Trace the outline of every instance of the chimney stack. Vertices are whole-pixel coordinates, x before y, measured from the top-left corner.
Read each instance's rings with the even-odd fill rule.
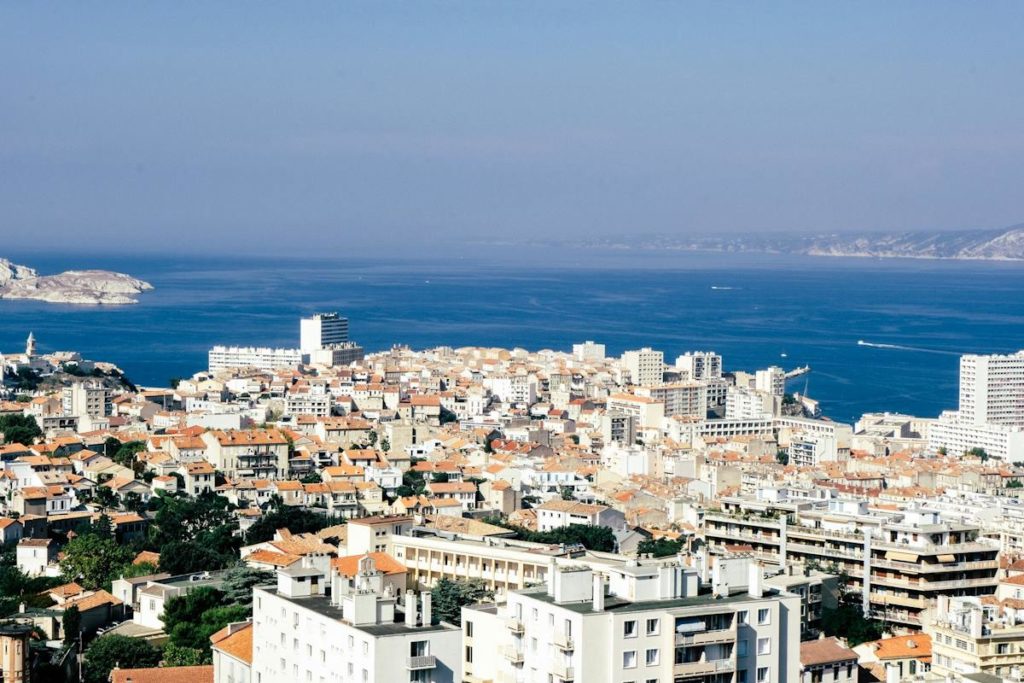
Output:
[[[604,611],[605,601],[605,589],[603,576],[599,573],[595,572],[593,575],[593,612],[600,612]]]
[[[763,575],[761,566],[758,563],[752,562],[748,565],[748,592],[751,597],[758,598],[763,597]]]
[[[421,593],[422,607],[422,627],[429,627],[432,623],[432,599],[430,591],[425,591]]]
[[[405,596],[404,610],[405,622],[405,626],[409,628],[414,628],[416,624],[417,611],[416,606],[416,598],[414,592],[411,590],[407,590]]]

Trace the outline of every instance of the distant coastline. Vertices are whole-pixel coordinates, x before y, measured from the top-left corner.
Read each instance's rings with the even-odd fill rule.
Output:
[[[590,249],[673,252],[755,253],[828,257],[1018,262],[1024,260],[1024,223],[1000,230],[979,230],[948,232],[928,231],[897,233],[832,234],[814,235],[776,234],[741,236],[684,237],[664,235],[643,235],[574,241],[572,246]],[[545,246],[567,246],[566,244],[545,242]]]

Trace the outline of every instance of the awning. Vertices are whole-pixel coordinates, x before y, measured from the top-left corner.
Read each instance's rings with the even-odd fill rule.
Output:
[[[914,563],[918,563],[918,555],[914,553],[895,551],[887,551],[884,559]]]
[[[937,556],[937,560],[941,563],[951,563],[956,562],[955,555],[949,554],[942,554]]]

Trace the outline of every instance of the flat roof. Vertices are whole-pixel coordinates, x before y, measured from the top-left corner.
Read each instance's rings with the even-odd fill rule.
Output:
[[[702,607],[713,608],[724,605],[733,605],[745,602],[758,601],[764,598],[754,598],[744,591],[725,597],[714,597],[710,590],[694,596],[680,598],[634,602],[611,596],[605,598],[605,612],[633,612],[657,610],[666,610],[689,607]],[[548,595],[545,589],[537,590],[528,590],[518,592],[548,603],[579,613],[594,613],[592,600],[561,603],[556,603],[553,596]],[[780,591],[764,590],[764,597],[780,596]]]

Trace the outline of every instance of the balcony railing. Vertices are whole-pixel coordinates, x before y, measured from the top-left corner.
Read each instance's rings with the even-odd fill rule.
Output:
[[[682,646],[699,646],[730,642],[736,641],[736,631],[734,627],[728,629],[718,629],[692,633],[677,633],[675,636],[675,644]]]
[[[553,641],[556,647],[565,651],[570,651],[574,649],[574,643],[572,637],[563,632],[556,632],[553,637]]]
[[[430,655],[424,655],[420,656],[408,657],[406,669],[410,670],[423,670],[436,668],[436,656]]]
[[[520,619],[514,618],[510,618],[506,620],[506,627],[513,633],[524,633],[525,628],[523,623]]]
[[[735,659],[731,658],[724,659],[679,663],[675,664],[673,673],[677,676],[697,676],[708,675],[728,671],[735,669]]]
[[[575,676],[573,667],[563,664],[555,664],[552,668],[552,673],[555,679],[563,682],[574,681]]]
[[[512,646],[506,646],[502,648],[502,655],[509,661],[514,664],[521,664],[524,660],[524,654],[523,649]]]

